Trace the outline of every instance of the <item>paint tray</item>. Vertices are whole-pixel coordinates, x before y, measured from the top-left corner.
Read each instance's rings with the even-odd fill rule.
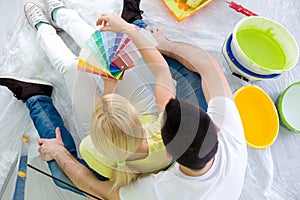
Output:
[[[213,0],[204,0],[199,6],[195,8],[191,8],[185,4],[184,0],[163,0],[163,1],[166,5],[172,14],[176,19],[179,22],[183,21],[183,20],[192,15],[199,10],[204,7]]]

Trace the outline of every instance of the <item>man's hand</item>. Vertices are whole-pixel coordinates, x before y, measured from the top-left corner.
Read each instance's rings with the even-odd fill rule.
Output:
[[[162,47],[167,40],[167,39],[162,29],[162,27],[157,27],[159,28],[151,28],[147,29],[155,39],[156,40],[158,44],[156,48],[159,49]]]
[[[100,32],[105,31],[118,32],[122,32],[124,33],[131,30],[134,30],[134,25],[127,23],[126,21],[116,14],[103,14],[97,19],[96,24],[97,26],[101,25],[104,26],[99,29]]]
[[[39,139],[38,142],[40,147],[38,149],[39,152],[42,160],[47,161],[54,160],[56,155],[65,150],[64,144],[62,140],[61,135],[60,129],[58,126],[55,131],[56,133],[56,138],[50,139]]]
[[[61,135],[60,129],[57,127],[55,131],[56,133],[56,138],[48,139],[39,139],[39,152],[42,160],[46,161],[55,160],[60,168],[70,179],[77,187],[84,191],[102,199],[119,200],[119,190],[112,190],[112,182],[108,181],[101,181],[92,173],[90,169],[83,165],[71,155],[68,151],[64,146]]]

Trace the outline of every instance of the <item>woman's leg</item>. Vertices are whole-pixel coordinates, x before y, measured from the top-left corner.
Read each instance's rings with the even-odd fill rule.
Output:
[[[79,122],[83,127],[84,135],[88,134],[89,127],[89,123],[95,96],[96,96],[96,90],[97,86],[91,75],[77,70],[77,65],[78,57],[74,55],[66,45],[62,39],[56,34],[55,28],[48,24],[43,24],[39,26],[37,33],[37,37],[43,50],[48,57],[52,65],[63,75],[70,95],[73,102],[72,103],[74,109],[77,114]]]
[[[55,28],[48,24],[42,23],[37,30],[37,39],[45,53],[56,70],[62,74],[67,77],[72,77],[72,75],[75,71],[76,70],[72,70],[74,66],[75,65],[73,64],[77,62],[77,56],[74,55],[59,36],[57,35],[56,30]]]
[[[80,17],[78,13],[74,10],[66,8],[59,8],[56,13],[55,21],[57,25],[69,34],[78,45],[81,49],[83,47],[85,43],[89,38],[96,30],[96,29],[91,26]]]

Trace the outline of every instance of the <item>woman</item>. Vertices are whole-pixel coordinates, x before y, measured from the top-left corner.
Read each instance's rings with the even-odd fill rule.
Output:
[[[83,140],[80,146],[80,150],[84,159],[90,167],[104,177],[108,178],[114,182],[114,187],[117,188],[130,182],[135,179],[140,175],[144,173],[156,172],[165,168],[171,163],[171,159],[167,156],[162,142],[159,130],[160,126],[157,113],[153,112],[151,101],[155,98],[149,98],[144,92],[146,87],[142,87],[136,82],[137,90],[135,90],[132,96],[141,98],[141,103],[136,107],[140,107],[139,112],[123,97],[113,93],[117,82],[111,79],[104,79],[104,97],[96,102],[90,130],[90,135]],[[78,87],[73,85],[82,85],[78,83],[78,76],[85,80],[85,87],[78,96],[85,98],[90,101],[85,94],[95,92],[95,90],[88,91],[93,83],[90,78],[80,73],[76,72],[76,56],[72,54],[63,43],[38,6],[33,3],[26,3],[25,8],[26,15],[30,24],[37,29],[41,44],[53,65],[64,75],[72,97],[78,91]],[[124,32],[129,36],[139,50],[152,73],[155,77],[155,94],[158,113],[162,111],[165,105],[170,98],[174,97],[174,85],[166,62],[161,55],[152,44],[147,41],[134,26],[127,23],[117,15],[105,15],[98,19],[98,25],[102,24],[103,26],[100,31]],[[75,41],[79,41],[78,45],[82,46],[85,38],[94,31],[73,11],[65,8],[62,2],[57,0],[48,0],[46,3],[51,18],[51,23],[57,28],[67,27],[69,33],[74,36]],[[39,141],[40,147],[39,151],[42,152],[47,148],[45,144],[54,140],[42,140]],[[86,110],[80,104],[82,100],[74,104],[77,112]],[[73,32],[76,27],[85,27],[83,37],[80,31]],[[41,153],[42,159],[49,161],[49,157],[45,158],[43,153]],[[68,16],[73,16],[72,20],[68,20]],[[91,119],[86,116],[79,119]],[[59,167],[63,170],[63,166],[58,163]],[[126,82],[126,76],[123,81]],[[52,150],[56,152],[57,148]],[[79,36],[82,38],[75,38]]]

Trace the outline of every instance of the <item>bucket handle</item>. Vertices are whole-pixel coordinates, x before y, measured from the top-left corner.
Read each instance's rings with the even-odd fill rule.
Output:
[[[232,75],[244,81],[248,82],[251,81],[247,78],[235,72],[232,72]]]

